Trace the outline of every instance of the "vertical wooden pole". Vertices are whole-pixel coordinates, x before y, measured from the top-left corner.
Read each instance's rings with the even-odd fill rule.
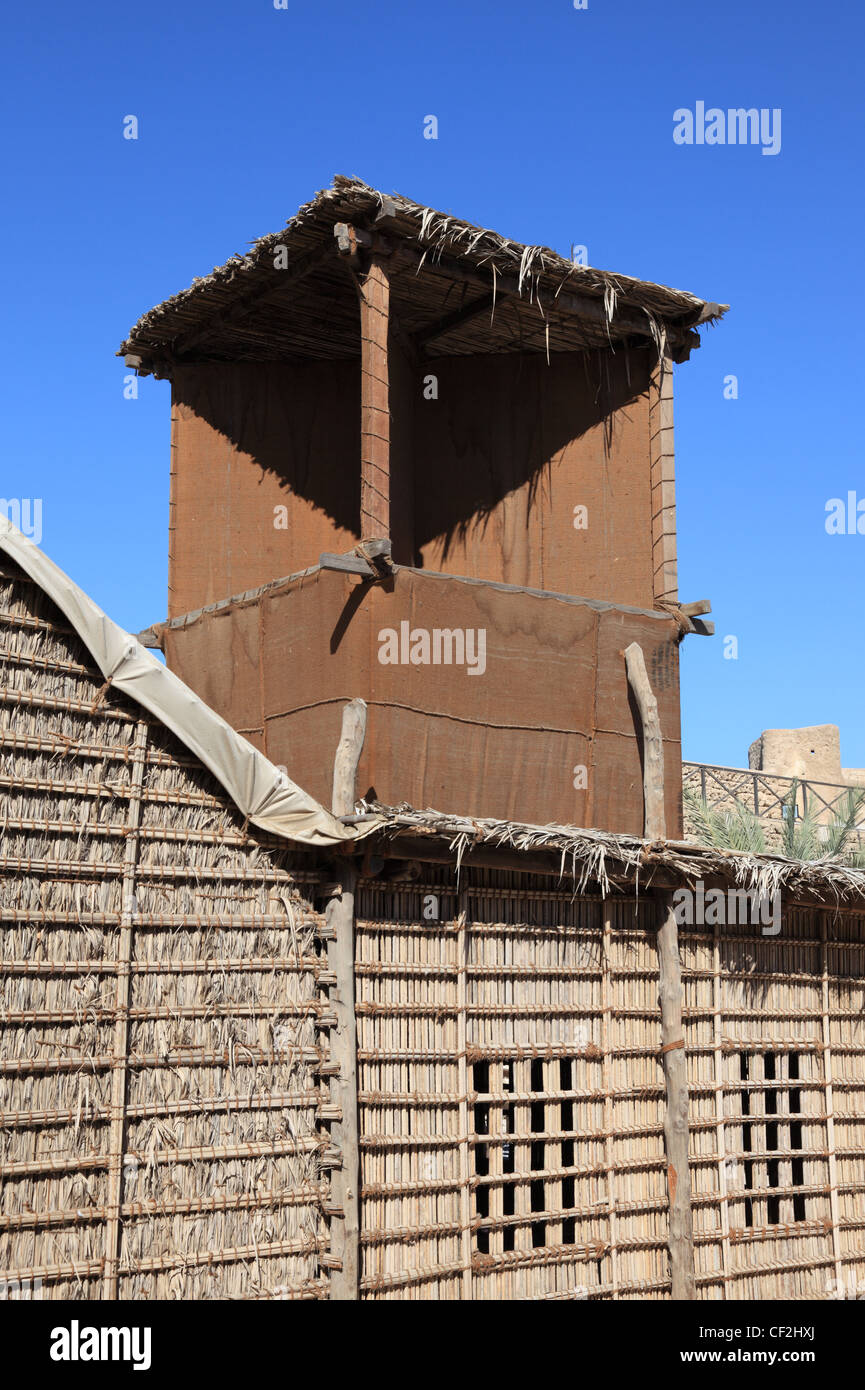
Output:
[[[657,945],[659,968],[659,995],[661,1010],[662,1055],[666,1095],[664,1122],[669,1208],[669,1242],[672,1278],[672,1297],[674,1301],[695,1300],[696,1294],[690,1175],[688,1161],[689,1135],[689,1104],[687,1067],[682,1024],[682,987],[677,924],[670,891],[662,891],[657,894],[659,914]]]
[[[826,1120],[826,1133],[833,1254],[837,1298],[842,1296],[844,1274],[840,1241],[840,1214],[834,1110],[832,1045],[831,1024],[831,1007],[829,983],[829,957],[828,912],[819,912],[821,941],[822,983],[822,1026],[824,1082],[824,1109]]]
[[[650,467],[652,526],[653,590],[656,604],[662,601],[676,602],[678,596],[673,402],[673,364],[669,354],[659,359],[652,373],[650,392]]]
[[[612,956],[612,907],[608,899],[603,908],[602,1005],[602,1069],[604,1098],[605,1166],[609,1233],[610,1277],[613,1300],[619,1297],[619,1265],[616,1179],[614,1145],[615,1141],[612,1062],[614,1051],[612,1032],[613,1011]]]
[[[390,418],[388,340],[390,317],[390,285],[386,259],[372,255],[368,271],[359,282],[361,338],[361,481],[360,524],[362,541],[390,537]]]
[[[655,892],[659,915],[657,938],[662,1052],[666,1098],[664,1120],[669,1212],[668,1240],[671,1259],[672,1297],[676,1302],[696,1299],[695,1266],[690,1176],[688,1161],[689,1129],[688,1123],[689,1105],[687,1069],[683,1035],[682,1008],[683,995],[676,919],[670,891]],[[628,679],[639,710],[642,725],[645,834],[650,841],[665,839],[663,748],[657,702],[648,679],[641,647],[633,642],[624,652]]]
[[[469,903],[467,890],[461,889],[459,895],[457,925],[457,1025],[459,1062],[458,1067],[460,1100],[459,1139],[460,1220],[461,1232],[461,1257],[462,1267],[461,1298],[470,1301],[473,1297],[472,1237],[471,1224],[471,1161],[473,1152],[469,1144],[470,1124],[469,1101],[467,1017],[467,975],[469,948],[469,930],[468,919]]]
[[[719,1208],[721,1235],[723,1290],[724,1299],[729,1298],[729,1279],[731,1266],[729,1204],[725,1102],[726,1098],[725,1075],[726,1062],[722,1047],[724,998],[720,964],[720,928],[716,922],[713,929],[713,1008],[714,1016],[713,1039],[713,1060],[716,1134],[719,1183]]]
[[[357,1033],[355,1003],[355,899],[358,875],[353,864],[344,860],[339,863],[326,914],[332,935],[328,950],[329,963],[337,982],[330,994],[337,1022],[331,1036],[332,1058],[340,1064],[332,1095],[340,1107],[340,1120],[332,1127],[332,1141],[342,1157],[332,1180],[334,1214],[331,1218],[331,1252],[338,1262],[331,1275],[331,1298],[338,1301],[356,1301],[359,1297],[360,1263],[360,1178],[357,1061]],[[332,808],[334,815],[350,815],[354,809],[356,774],[366,729],[366,703],[356,699],[344,707],[341,736],[334,763]]]
[[[130,999],[135,879],[135,871],[138,855],[138,832],[145,765],[148,727],[145,719],[137,723],[132,752],[132,771],[126,830],[120,911],[120,927],[118,947],[111,1085],[111,1118],[110,1125],[107,1218],[105,1235],[104,1296],[105,1300],[116,1300],[118,1296],[120,1247],[122,1230],[123,1166],[125,1136],[128,1046],[128,1023]]]

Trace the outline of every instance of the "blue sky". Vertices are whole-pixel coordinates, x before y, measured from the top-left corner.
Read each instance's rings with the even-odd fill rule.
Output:
[[[865,26],[859,6],[734,0],[722,6],[594,0],[577,12],[571,0],[438,0],[435,5],[384,0],[365,10],[341,0],[276,10],[272,0],[68,5],[52,1],[7,12],[2,59],[2,175],[5,194],[0,495],[43,498],[43,546],[117,621],[135,630],[165,615],[169,386],[146,379],[136,401],[125,401],[117,346],[140,313],[279,225],[337,172],[352,174],[529,242],[587,245],[590,263],[681,287],[733,307],[675,378],[681,596],[713,599],[717,639],[688,638],[681,651],[684,756],[740,766],[761,728],[827,722],[840,724],[844,764],[864,767],[862,584],[865,535],[826,535],[826,500],[865,490],[860,419],[863,319],[858,300],[863,219],[862,104]],[[782,148],[776,157],[750,146],[677,146],[672,138],[675,109],[710,106],[782,109]],[[440,122],[437,142],[422,139],[422,118],[433,112]],[[121,138],[126,114],[139,118],[139,140]],[[738,660],[723,659],[725,635],[738,638]],[[727,374],[738,376],[739,399],[722,396]]]

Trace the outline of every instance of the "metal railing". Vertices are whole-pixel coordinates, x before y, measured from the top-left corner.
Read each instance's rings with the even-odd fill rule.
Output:
[[[745,805],[761,818],[783,820],[793,784],[797,783],[796,814],[802,816],[810,812],[818,820],[845,815],[848,794],[859,789],[847,784],[828,783],[753,770],[698,763],[682,762],[683,785],[696,788],[709,806],[721,806],[733,800]],[[857,826],[857,830],[865,830],[865,807]]]

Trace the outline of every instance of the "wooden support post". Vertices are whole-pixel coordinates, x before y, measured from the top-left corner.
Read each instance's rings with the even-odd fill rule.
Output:
[[[628,680],[638,706],[641,720],[643,748],[644,828],[646,838],[652,840],[664,840],[666,835],[664,797],[664,755],[657,701],[650,684],[641,647],[636,643],[631,643],[624,653]]]
[[[335,758],[332,791],[332,811],[335,816],[352,815],[355,809],[355,801],[357,769],[365,738],[367,711],[366,703],[361,699],[354,699],[343,708],[341,735]]]
[[[727,1132],[725,1110],[727,1060],[723,1051],[723,1029],[724,995],[721,971],[720,929],[717,921],[713,927],[713,1065],[716,1138],[723,1283],[724,1297],[727,1297],[731,1267],[730,1238],[730,1200],[728,1188]]]
[[[111,1119],[110,1123],[107,1216],[105,1233],[104,1298],[112,1302],[118,1298],[119,1274],[122,1235],[123,1167],[126,1127],[126,1107],[129,1015],[133,945],[133,919],[136,909],[134,900],[139,843],[139,829],[148,732],[147,722],[143,719],[137,723],[132,752],[132,774],[128,807],[121,888],[120,918],[115,995],[115,1012],[111,1082]]]
[[[619,1298],[619,1265],[616,1170],[615,1165],[615,1116],[613,1100],[613,1061],[614,1053],[613,1030],[613,969],[612,942],[613,908],[609,899],[603,904],[602,1007],[602,1033],[601,1038],[604,1103],[604,1132],[606,1195],[609,1237],[610,1281],[613,1300]]]
[[[834,1265],[837,1297],[842,1297],[844,1272],[840,1236],[841,1219],[839,1197],[839,1184],[834,1114],[833,1071],[829,955],[829,913],[822,910],[819,914],[820,924],[822,972],[822,1025],[824,1084],[824,1105],[826,1120],[826,1140],[827,1144],[830,1208]]]
[[[359,1298],[360,1260],[360,1179],[357,1062],[357,1031],[355,1005],[355,898],[358,875],[355,866],[347,860],[340,860],[327,909],[327,921],[333,935],[328,944],[328,962],[337,980],[330,997],[337,1023],[331,1034],[332,1060],[339,1062],[339,1071],[332,1088],[332,1097],[339,1107],[341,1119],[332,1126],[331,1139],[341,1156],[340,1167],[334,1171],[332,1185],[334,1213],[331,1218],[331,1253],[337,1261],[331,1276],[331,1299],[352,1302]],[[356,699],[344,707],[341,736],[334,763],[332,808],[334,815],[350,815],[354,810],[356,775],[366,729],[366,704]]]
[[[360,519],[361,540],[388,538],[390,534],[390,418],[388,340],[390,315],[390,283],[386,258],[373,254],[366,275],[359,280],[361,339],[361,486]]]
[[[682,986],[677,925],[671,893],[662,889],[656,896],[660,917],[657,936],[662,1053],[666,1095],[664,1122],[669,1208],[669,1242],[672,1278],[672,1297],[674,1301],[694,1300],[696,1296],[694,1249],[690,1175],[688,1161],[689,1135],[689,1102],[687,1069],[682,1020]]]
[[[683,995],[677,924],[670,890],[654,890],[659,914],[657,941],[661,1019],[661,1053],[665,1082],[664,1130],[667,1168],[669,1225],[668,1240],[671,1259],[672,1297],[675,1302],[696,1299],[695,1264],[690,1175],[688,1161],[689,1133],[689,1104],[687,1066],[683,1033],[682,1008]],[[642,723],[645,835],[649,840],[665,840],[663,750],[657,704],[647,674],[641,646],[633,642],[624,652],[629,683],[637,703]]]
[[[471,1184],[473,1151],[469,1143],[473,1115],[469,1103],[467,1019],[469,940],[469,901],[467,891],[463,888],[459,893],[457,925],[457,1005],[459,1118],[460,1248],[462,1266],[461,1277],[461,1295],[463,1300],[473,1300],[474,1276],[472,1261],[473,1236],[471,1226],[473,1192]]]
[[[673,401],[673,362],[667,354],[659,359],[652,373],[649,400],[650,470],[652,526],[653,588],[656,604],[666,601],[676,603],[678,597]]]

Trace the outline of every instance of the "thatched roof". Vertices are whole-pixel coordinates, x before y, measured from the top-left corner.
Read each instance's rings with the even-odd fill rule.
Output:
[[[698,340],[693,326],[717,321],[727,308],[679,290],[573,263],[546,247],[525,245],[398,195],[384,195],[357,179],[337,176],[332,187],[321,191],[278,231],[254,241],[248,253],[237,255],[140,317],[119,352],[133,357],[140,371],[166,375],[183,360],[248,361],[300,357],[333,358],[356,356],[359,351],[356,295],[333,235],[338,223],[368,232],[367,245],[391,251],[392,303],[401,331],[429,352],[446,355],[515,351],[575,350],[635,339],[686,353]]]
[[[606,894],[627,889],[642,891],[654,885],[688,885],[713,879],[768,899],[780,890],[790,901],[823,902],[829,907],[844,906],[865,909],[865,873],[828,859],[806,862],[768,854],[744,854],[681,841],[652,842],[640,837],[553,824],[544,826],[462,816],[361,802],[359,816],[350,819],[362,823],[364,815],[385,819],[377,842],[395,856],[423,855],[425,846],[433,849],[433,858],[451,859],[458,869],[462,864],[507,862],[510,867],[536,871],[547,861],[546,871],[572,884],[577,893],[591,884]]]

